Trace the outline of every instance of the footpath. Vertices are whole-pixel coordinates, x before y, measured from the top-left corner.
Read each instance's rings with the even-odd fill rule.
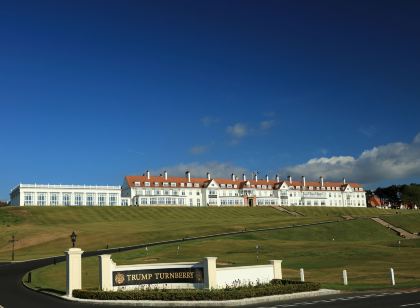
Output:
[[[406,239],[416,239],[420,238],[420,236],[417,235],[409,232],[408,231],[401,228],[395,226],[389,223],[378,217],[372,217],[371,219],[376,222],[382,225],[383,226],[388,228],[392,230],[398,234],[400,236]]]

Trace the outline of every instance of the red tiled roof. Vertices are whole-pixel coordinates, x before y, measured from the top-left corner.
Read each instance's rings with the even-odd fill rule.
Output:
[[[171,183],[176,183],[176,187],[181,187],[180,184],[184,182],[185,186],[188,181],[187,177],[168,177],[165,180],[164,176],[150,176],[149,180],[146,175],[140,176],[126,176],[125,179],[129,187],[136,187],[134,182],[140,182],[141,187],[145,186],[143,182],[150,182],[150,186],[153,187],[155,182],[158,182],[160,187],[162,182]],[[215,178],[214,181],[218,184],[228,184],[235,185],[239,188],[245,187],[245,183],[249,182],[252,188],[258,185],[266,185],[268,190],[269,184],[273,188],[278,183],[280,187],[284,182],[289,186],[297,186],[302,187],[303,182],[299,181],[294,181],[293,180],[291,184],[288,180],[283,180],[279,182],[272,180],[267,181],[266,179],[254,180],[250,180],[244,181],[239,179],[235,180],[223,178]],[[362,186],[356,183],[348,183],[344,184],[341,182],[324,182],[324,187],[342,187],[348,185],[354,188],[361,188]],[[197,178],[191,177],[190,183],[198,183],[200,187],[206,187],[209,183],[211,181],[206,178]],[[322,183],[311,181],[306,181],[305,186],[320,187]]]

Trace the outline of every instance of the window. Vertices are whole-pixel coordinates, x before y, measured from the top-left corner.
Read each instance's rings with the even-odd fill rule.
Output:
[[[87,193],[86,200],[86,205],[91,206],[93,206],[95,203],[95,194],[93,193]]]
[[[155,182],[154,185],[156,187],[160,186],[159,185],[159,182]]]
[[[147,205],[148,203],[147,202],[147,198],[141,198],[141,204],[143,205]]]
[[[50,205],[51,205],[55,206],[59,204],[59,194],[57,193],[51,193],[50,196]]]
[[[180,205],[184,205],[184,199],[183,198],[179,198],[178,200],[178,204]]]
[[[171,204],[171,198],[166,198],[166,204],[169,205]]]
[[[126,199],[122,199],[121,201],[121,205],[124,206],[128,206],[128,200]]]
[[[201,206],[201,202],[200,199],[197,199],[197,206]]]
[[[113,193],[109,195],[109,203],[111,206],[116,205],[117,205],[118,198],[118,194]]]
[[[192,206],[193,206],[193,199],[189,199],[189,205]]]
[[[199,190],[198,192],[197,190],[196,195],[199,196],[200,194]]]
[[[163,197],[159,197],[158,200],[158,204],[162,204],[161,205],[165,204],[165,198]]]
[[[144,182],[145,186],[149,187],[150,186],[150,182],[145,182],[145,184]]]
[[[160,195],[161,193],[161,191],[159,190],[154,190],[154,195]]]
[[[167,189],[164,190],[164,195],[169,195],[169,190]]]
[[[150,198],[150,204],[153,205],[157,204],[157,198]]]
[[[102,193],[98,194],[98,204],[99,206],[103,206],[106,205],[106,194]]]
[[[63,193],[63,205],[66,206],[70,206],[71,204],[71,193]]]
[[[134,186],[140,186],[140,182],[134,182]]]
[[[24,205],[33,205],[34,203],[34,193],[31,192],[27,193],[25,191],[24,196]]]
[[[200,184],[196,183],[195,182],[194,187],[199,187],[199,185]]]
[[[46,205],[46,196],[47,194],[43,192],[37,194],[37,204],[42,206]]]
[[[176,183],[172,182],[171,185],[171,187],[176,187]]]
[[[80,206],[81,206],[83,201],[83,197],[81,193],[76,193],[75,196],[75,205]]]
[[[169,185],[169,183],[167,182],[163,182],[163,186],[166,187],[170,186]]]

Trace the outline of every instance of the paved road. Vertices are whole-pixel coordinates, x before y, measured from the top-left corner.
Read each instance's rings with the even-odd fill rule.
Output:
[[[420,289],[417,290],[385,291],[384,292],[343,294],[320,297],[309,299],[304,299],[259,305],[253,305],[247,307],[266,308],[306,307],[315,308],[321,307],[360,308],[369,308],[373,307],[392,308],[416,308],[416,307],[420,308]]]

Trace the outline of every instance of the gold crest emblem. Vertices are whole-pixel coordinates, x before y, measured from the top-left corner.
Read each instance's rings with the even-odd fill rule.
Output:
[[[116,284],[120,285],[120,284],[124,283],[125,279],[124,275],[122,273],[118,273],[116,274],[114,279]]]
[[[198,282],[202,282],[203,280],[202,273],[200,271],[196,271],[195,273],[196,279]]]

